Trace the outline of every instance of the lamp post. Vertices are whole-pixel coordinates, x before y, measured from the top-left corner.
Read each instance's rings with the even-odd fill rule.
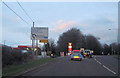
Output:
[[[115,53],[114,48],[114,46],[111,46],[112,55],[116,54]],[[107,29],[111,31],[112,30],[117,30],[115,29]]]

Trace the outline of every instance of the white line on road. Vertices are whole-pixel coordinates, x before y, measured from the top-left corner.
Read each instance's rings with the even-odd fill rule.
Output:
[[[104,65],[102,66],[114,74],[117,74],[115,72],[109,69],[109,68]]]
[[[97,61],[100,65],[102,63],[98,61]]]
[[[117,73],[113,71],[104,65],[103,66],[101,62],[100,62],[95,58],[94,60],[101,65],[106,69],[114,74],[115,74]]]
[[[94,60],[96,60],[95,58]]]
[[[93,59],[98,62],[96,63],[103,64],[100,62],[96,59]]]

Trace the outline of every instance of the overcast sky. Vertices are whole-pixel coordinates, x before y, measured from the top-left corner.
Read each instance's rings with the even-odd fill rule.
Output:
[[[20,2],[20,3],[26,11],[35,22],[35,26],[38,27],[48,27],[49,29],[49,38],[52,38],[57,42],[59,35],[73,27],[80,29],[83,34],[86,35],[91,34],[95,36],[100,38],[100,42],[103,44],[105,43],[109,44],[113,42],[117,42],[117,36],[118,30],[117,32],[118,26],[118,3],[116,2]],[[2,44],[6,39],[6,44],[11,46],[24,45],[30,45],[31,43],[30,36],[32,24],[31,20],[28,18],[20,7],[16,2],[6,2],[6,4],[10,7],[25,20],[31,25],[28,25],[24,22],[18,17],[10,10],[3,4],[2,9],[2,24],[3,22],[2,29]]]

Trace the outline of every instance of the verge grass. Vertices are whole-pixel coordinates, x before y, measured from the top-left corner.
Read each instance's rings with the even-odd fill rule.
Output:
[[[33,60],[32,60],[23,64],[16,65],[12,65],[8,67],[2,69],[2,76],[13,76],[21,72],[23,72],[34,67],[36,67],[42,64],[44,64],[50,61],[55,60],[56,59],[50,58],[39,58],[41,59]]]

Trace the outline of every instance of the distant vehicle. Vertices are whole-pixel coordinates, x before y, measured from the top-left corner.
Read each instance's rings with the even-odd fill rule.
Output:
[[[82,59],[82,55],[80,51],[81,50],[73,50],[71,56],[71,60],[80,60],[81,62]]]
[[[22,53],[27,53],[29,51],[25,50],[21,50]]]
[[[85,50],[85,54],[84,52],[85,56],[89,56],[87,57],[92,58],[92,54],[91,50]]]
[[[81,48],[80,51],[83,57],[85,58],[85,55],[84,48]]]
[[[51,54],[51,58],[55,58],[55,55],[53,54]]]

